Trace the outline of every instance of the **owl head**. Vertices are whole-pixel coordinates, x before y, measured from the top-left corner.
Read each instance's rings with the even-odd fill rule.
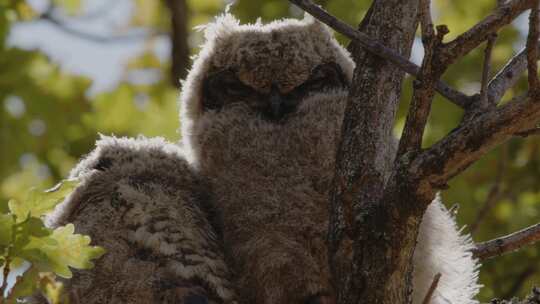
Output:
[[[242,24],[231,14],[227,13],[216,18],[214,22],[204,26],[205,40],[200,52],[195,58],[192,68],[182,86],[181,103],[181,123],[184,144],[189,145],[195,123],[208,112],[222,111],[232,105],[241,103],[265,120],[277,122],[296,110],[306,96],[315,92],[347,87],[352,79],[354,64],[348,52],[336,41],[328,28],[317,20],[307,15],[303,20],[291,19],[284,19],[265,24]]]

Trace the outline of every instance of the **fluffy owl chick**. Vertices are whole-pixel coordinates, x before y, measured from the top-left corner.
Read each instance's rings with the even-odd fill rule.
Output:
[[[244,303],[305,303],[318,296],[332,294],[325,241],[327,233],[329,189],[333,178],[336,149],[340,137],[346,99],[354,65],[347,51],[338,44],[326,27],[309,17],[302,20],[282,20],[263,25],[259,23],[242,25],[231,15],[225,14],[206,27],[206,40],[184,84],[181,99],[181,116],[184,145],[192,151],[194,165],[209,182],[223,219],[223,238],[230,264],[237,276],[238,294]],[[468,251],[470,243],[459,236],[455,224],[439,202],[434,202],[423,220],[418,253],[422,251],[422,258],[415,258],[415,289],[422,293],[433,279],[432,273],[443,272],[443,278],[432,303],[446,303],[445,299],[462,304],[475,303],[473,298],[477,291],[476,278],[476,265]],[[453,240],[448,244],[429,237],[432,232]],[[452,289],[465,287],[460,293]]]
[[[229,272],[224,262],[219,237],[219,220],[211,205],[207,187],[189,167],[180,148],[159,138],[151,139],[140,138],[136,139],[102,137],[97,143],[96,148],[72,171],[71,176],[81,179],[81,184],[48,218],[48,225],[52,227],[69,223],[74,223],[78,233],[90,235],[94,244],[104,247],[107,252],[97,263],[93,271],[77,271],[68,283],[83,303],[128,303],[132,304],[163,303],[209,303],[233,303],[233,294],[229,281]]]

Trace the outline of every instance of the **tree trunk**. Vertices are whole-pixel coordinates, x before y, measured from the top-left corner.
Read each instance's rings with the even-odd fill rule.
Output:
[[[172,60],[171,67],[171,82],[176,87],[180,87],[180,79],[184,79],[187,74],[188,69],[190,65],[190,51],[188,43],[188,34],[187,30],[188,18],[188,8],[185,0],[165,0],[170,12],[171,24],[171,56]]]
[[[331,195],[333,223],[338,223],[330,228],[330,264],[334,263],[332,257],[340,257],[353,240],[354,262],[352,266],[352,280],[350,270],[343,274],[340,267],[334,267],[334,278],[341,278],[336,283],[339,303],[408,303],[410,299],[411,258],[419,222],[418,218],[403,216],[396,218],[391,217],[392,212],[403,212],[396,210],[389,210],[378,202],[387,205],[385,201],[404,198],[399,196],[386,198],[380,201],[392,168],[395,151],[395,142],[391,133],[401,93],[401,86],[404,73],[391,63],[366,51],[361,47],[352,42],[350,50],[357,65],[349,97],[349,103],[344,120],[343,129],[344,138],[338,153],[334,191]],[[418,0],[376,0],[359,26],[359,30],[380,41],[404,57],[409,57],[417,25]],[[383,234],[400,234],[400,237],[391,237],[390,240],[401,240],[402,244],[387,245]],[[369,218],[364,219],[357,217],[363,214],[368,206],[380,210],[372,213]],[[353,200],[345,203],[353,205],[343,208],[341,202],[346,194],[353,194]],[[392,248],[405,250],[401,254],[391,251]],[[411,197],[411,207],[415,200],[407,193],[401,194]],[[345,231],[350,231],[351,235],[347,236]],[[355,236],[364,236],[355,240]],[[354,216],[356,221],[350,220]]]

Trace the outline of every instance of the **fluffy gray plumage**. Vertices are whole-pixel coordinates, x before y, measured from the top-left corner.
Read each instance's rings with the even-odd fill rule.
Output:
[[[243,303],[303,303],[314,295],[333,295],[327,262],[325,241],[328,223],[328,192],[333,178],[335,155],[354,64],[345,49],[338,44],[326,27],[311,18],[300,20],[282,20],[267,24],[240,25],[233,16],[226,14],[207,26],[205,32],[206,40],[183,86],[181,100],[182,148],[157,139],[125,139],[103,138],[93,152],[72,173],[84,182],[50,217],[51,226],[74,221],[79,233],[90,234],[96,243],[107,248],[108,254],[98,262],[94,272],[78,272],[72,284],[86,297],[93,293],[98,283],[106,290],[101,299],[109,303],[190,303],[187,296],[202,295],[215,302],[232,303],[237,298]],[[443,276],[431,303],[473,304],[477,290],[477,266],[469,251],[471,243],[468,237],[460,236],[454,220],[437,200],[428,209],[420,228],[419,242],[414,258],[414,304],[420,303],[435,274],[441,272]],[[155,283],[162,288],[153,293],[137,287]],[[111,279],[101,284],[95,281],[97,277]]]
[[[142,137],[135,139],[103,137],[96,143],[96,149],[80,162],[72,172],[70,177],[81,179],[81,184],[47,219],[48,225],[54,227],[71,222],[75,223],[77,232],[91,236],[94,243],[106,248],[107,252],[97,263],[93,271],[76,271],[73,279],[68,282],[82,303],[181,303],[181,299],[209,298],[214,304],[233,300],[234,294],[230,285],[230,272],[224,261],[222,245],[219,234],[221,229],[209,197],[208,186],[190,167],[179,147],[160,138],[148,139]]]

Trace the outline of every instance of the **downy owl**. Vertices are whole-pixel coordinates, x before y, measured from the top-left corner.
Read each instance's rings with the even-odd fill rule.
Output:
[[[328,217],[329,188],[332,182],[336,150],[340,136],[348,88],[352,78],[354,64],[346,50],[338,44],[327,27],[309,16],[301,20],[280,20],[264,25],[260,23],[241,25],[231,14],[225,14],[205,28],[206,40],[184,84],[181,99],[181,121],[184,148],[190,152],[192,166],[208,181],[223,221],[223,236],[228,262],[236,274],[235,286],[245,303],[304,303],[315,296],[331,296],[333,292],[330,286],[326,244]],[[442,278],[431,303],[477,303],[473,298],[478,291],[476,262],[469,251],[472,245],[468,237],[461,236],[452,217],[437,199],[428,209],[421,226],[415,256],[413,303],[421,303],[436,273],[441,272]]]
[[[86,299],[96,293],[102,299],[83,303],[205,303],[207,298],[211,302],[234,303],[236,294],[241,303],[308,303],[316,297],[327,299],[332,297],[326,245],[329,191],[333,176],[335,155],[354,64],[346,50],[340,46],[326,27],[310,17],[300,20],[284,19],[264,25],[260,23],[241,25],[231,14],[224,14],[205,27],[206,40],[182,88],[181,106],[182,144],[174,145],[160,140],[103,138],[96,149],[73,171],[72,176],[81,178],[84,182],[49,218],[51,226],[73,221],[79,231],[91,235],[98,245],[105,246],[108,251],[92,272],[77,272],[72,284]],[[442,277],[431,303],[473,304],[477,290],[477,265],[469,250],[472,244],[469,238],[461,235],[452,217],[437,199],[429,207],[423,219],[414,258],[413,304],[420,304],[436,273],[441,273]],[[156,293],[141,292],[150,286],[160,286]],[[101,284],[99,278],[110,278]]]

